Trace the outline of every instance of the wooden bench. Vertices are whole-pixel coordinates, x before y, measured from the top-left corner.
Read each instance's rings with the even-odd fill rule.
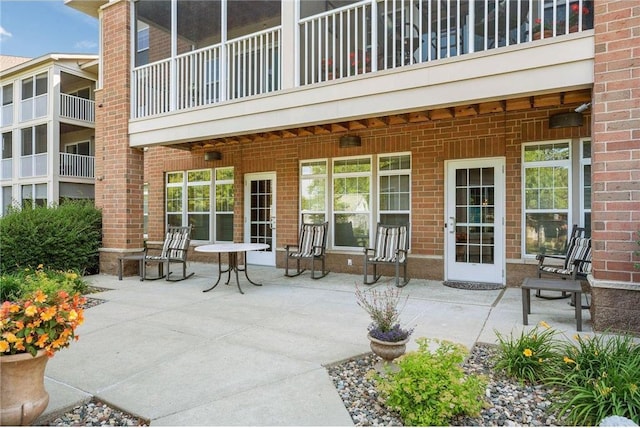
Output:
[[[528,325],[528,316],[531,312],[531,301],[530,290],[545,290],[572,293],[575,302],[581,302],[582,292],[581,282],[578,280],[572,280],[568,279],[564,280],[554,279],[532,278],[525,278],[521,286],[522,292],[523,325]],[[575,304],[575,314],[577,331],[582,331],[582,308],[580,304]]]

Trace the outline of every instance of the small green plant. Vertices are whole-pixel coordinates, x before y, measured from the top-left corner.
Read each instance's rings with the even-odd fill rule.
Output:
[[[549,384],[560,387],[553,407],[564,420],[565,424],[578,425],[596,425],[604,418],[612,415],[623,416],[633,420],[636,424],[640,423],[640,345],[627,335],[607,336],[599,335],[592,338],[576,336],[576,343],[566,342],[561,351],[563,366],[559,366],[556,376],[548,380]]]
[[[81,277],[77,271],[70,270],[64,271],[60,270],[46,269],[41,263],[36,269],[26,268],[15,272],[5,273],[0,276],[0,297],[1,301],[15,301],[23,298],[27,295],[40,290],[47,294],[53,295],[59,291],[64,291],[71,295],[76,293],[85,294],[89,287],[86,281]]]
[[[508,376],[533,383],[537,383],[553,373],[554,367],[558,359],[559,353],[555,339],[556,333],[547,323],[543,322],[528,332],[522,332],[517,338],[512,333],[507,337],[495,331],[498,341],[498,352],[495,365],[496,369],[503,370]]]
[[[483,406],[483,399],[486,382],[483,377],[475,375],[466,375],[461,365],[468,352],[464,346],[447,341],[432,340],[439,345],[434,351],[430,350],[430,339],[421,338],[416,340],[419,346],[418,350],[407,354],[397,361],[399,371],[386,370],[383,375],[373,374],[378,390],[390,408],[398,411],[406,425],[423,426],[447,426],[455,416],[478,416]]]

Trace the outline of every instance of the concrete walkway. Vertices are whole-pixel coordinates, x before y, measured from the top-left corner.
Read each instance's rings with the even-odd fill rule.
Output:
[[[46,372],[46,388],[50,395],[50,404],[39,420],[44,420],[93,396],[157,425],[310,426],[352,426],[352,421],[323,366],[371,351],[365,334],[370,321],[366,312],[357,305],[354,294],[355,284],[362,285],[362,276],[333,273],[317,281],[311,280],[307,272],[296,278],[286,278],[282,269],[249,266],[249,277],[263,283],[262,287],[253,286],[241,277],[244,296],[239,293],[236,286],[220,284],[212,291],[203,294],[216,276],[217,265],[191,263],[188,269],[196,274],[183,282],[150,281],[140,282],[136,276],[119,281],[116,276],[98,275],[90,278],[92,285],[110,289],[90,296],[107,302],[85,310],[85,323],[78,331],[80,339],[48,361]],[[514,288],[490,291],[450,289],[437,281],[413,279],[402,291],[410,296],[401,318],[406,325],[415,328],[412,338],[423,337],[447,339],[472,347],[477,341],[495,343],[495,332],[519,334],[522,330],[521,291]],[[529,329],[542,320],[571,337],[576,333],[573,312],[566,299],[549,301],[533,298]],[[583,312],[583,332],[592,332],[589,311]],[[382,278],[377,287],[391,284],[391,278]],[[409,349],[417,349],[412,340]]]

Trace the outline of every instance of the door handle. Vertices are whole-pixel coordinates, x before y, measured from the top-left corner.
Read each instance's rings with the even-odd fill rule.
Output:
[[[447,225],[450,234],[454,234],[455,233],[456,223],[456,218],[454,217],[449,217],[448,223]]]
[[[273,215],[270,219],[270,229],[276,229],[276,217],[274,216]]]

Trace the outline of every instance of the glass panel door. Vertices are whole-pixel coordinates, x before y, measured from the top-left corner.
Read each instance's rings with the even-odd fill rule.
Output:
[[[270,246],[267,250],[247,252],[247,263],[272,266],[275,266],[275,250],[276,246],[275,241],[276,215],[275,204],[276,198],[275,191],[276,173],[261,173],[259,174],[247,174],[245,182],[245,242],[256,243],[264,243]]]
[[[503,159],[480,160],[450,161],[447,167],[447,224],[446,279],[453,280],[495,283],[504,283],[504,232],[503,227],[504,193]]]

